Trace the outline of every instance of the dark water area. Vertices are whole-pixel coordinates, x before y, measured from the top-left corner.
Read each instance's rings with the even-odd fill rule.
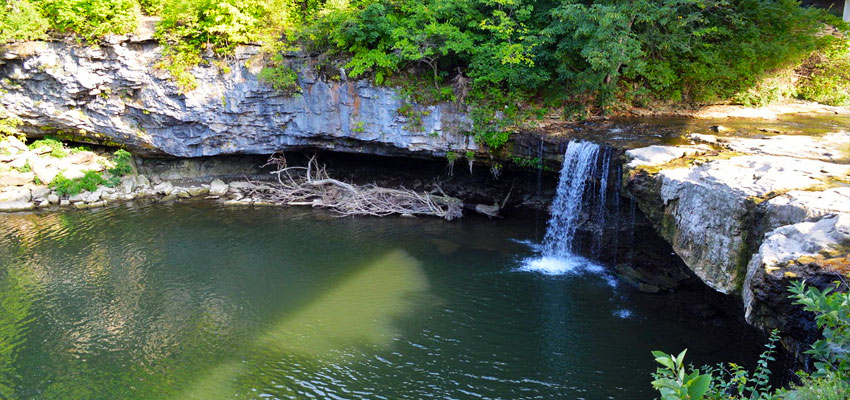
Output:
[[[751,366],[760,344],[749,329],[733,319],[699,318],[692,313],[693,302],[671,294],[647,294],[636,291],[599,267],[589,265],[558,276],[521,271],[524,260],[534,257],[545,228],[545,215],[518,215],[502,220],[468,217],[456,223],[429,218],[342,218],[309,209],[227,208],[203,202],[60,212],[9,214],[0,218],[0,399],[256,399],[652,399],[650,372],[655,369],[650,350],[676,352],[688,347],[688,359],[695,364],[729,361]]]

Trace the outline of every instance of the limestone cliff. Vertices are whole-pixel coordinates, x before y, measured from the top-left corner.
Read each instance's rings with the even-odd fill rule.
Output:
[[[301,65],[298,81],[301,94],[283,95],[256,79],[263,63],[257,59],[258,47],[240,47],[224,69],[211,65],[198,66],[192,71],[199,83],[196,89],[184,93],[170,80],[167,72],[154,68],[163,55],[157,41],[119,37],[94,47],[62,42],[34,42],[7,46],[0,55],[0,75],[4,76],[0,104],[23,119],[29,135],[52,133],[103,143],[120,143],[138,154],[185,157],[194,157],[224,154],[268,154],[285,149],[310,148],[369,153],[442,156],[448,151],[464,152],[478,149],[473,140],[462,133],[470,130],[470,120],[453,104],[413,105],[413,114],[406,117],[398,112],[405,100],[393,89],[373,86],[362,80],[331,81],[319,78],[309,59],[294,59],[294,65]]]
[[[811,319],[787,299],[789,279],[802,278],[822,288],[850,272],[850,181],[850,160],[845,152],[850,141],[849,132],[833,132],[818,137],[782,135],[762,138],[720,138],[695,134],[695,141],[703,143],[677,147],[655,146],[627,151],[630,160],[625,186],[664,238],[673,245],[674,250],[697,275],[716,290],[741,296],[748,322],[764,330],[779,328],[785,337],[785,343],[791,350],[812,338]]]

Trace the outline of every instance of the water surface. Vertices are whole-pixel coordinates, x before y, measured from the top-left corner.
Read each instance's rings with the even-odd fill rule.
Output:
[[[556,276],[521,271],[522,261],[536,255],[530,245],[542,238],[546,216],[491,221],[474,217],[452,223],[430,218],[342,218],[305,209],[231,208],[195,203],[0,216],[0,398],[9,399],[481,399],[653,399],[649,374],[655,368],[649,350],[678,351],[688,346],[692,362],[751,361],[752,342],[740,325],[698,318],[668,296],[637,293],[597,268],[581,268]]]

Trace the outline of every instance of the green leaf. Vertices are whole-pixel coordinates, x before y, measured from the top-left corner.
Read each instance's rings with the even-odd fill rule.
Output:
[[[688,395],[691,400],[697,400],[702,399],[705,394],[708,390],[710,386],[712,379],[712,375],[699,375],[696,379],[690,380],[688,388]]]

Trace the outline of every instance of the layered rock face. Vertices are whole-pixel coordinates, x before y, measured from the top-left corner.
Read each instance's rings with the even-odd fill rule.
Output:
[[[850,159],[846,153],[850,140],[849,132],[834,132],[820,137],[779,135],[765,138],[721,138],[698,135],[694,137],[699,144],[676,147],[655,146],[627,151],[631,159],[625,185],[662,236],[673,245],[674,250],[699,277],[716,290],[742,296],[748,322],[764,330],[780,328],[790,349],[811,339],[813,325],[810,318],[787,300],[789,279],[804,279],[817,286],[827,286],[850,271]]]
[[[102,143],[118,142],[140,155],[194,157],[227,154],[269,154],[285,149],[312,148],[364,153],[444,156],[447,151],[463,152],[478,149],[473,140],[462,132],[469,131],[471,122],[453,103],[428,106],[412,105],[406,117],[398,112],[406,101],[393,89],[373,87],[365,81],[329,81],[321,79],[309,65],[310,59],[295,60],[302,65],[299,75],[300,94],[283,95],[258,80],[257,75],[262,68],[257,47],[241,47],[224,72],[211,65],[200,66],[192,70],[199,84],[196,89],[184,93],[170,80],[167,72],[154,68],[162,58],[160,46],[153,40],[120,37],[94,48],[55,42],[31,42],[8,47],[1,54],[0,74],[4,76],[0,104],[23,119],[29,135],[61,132],[64,136]]]

